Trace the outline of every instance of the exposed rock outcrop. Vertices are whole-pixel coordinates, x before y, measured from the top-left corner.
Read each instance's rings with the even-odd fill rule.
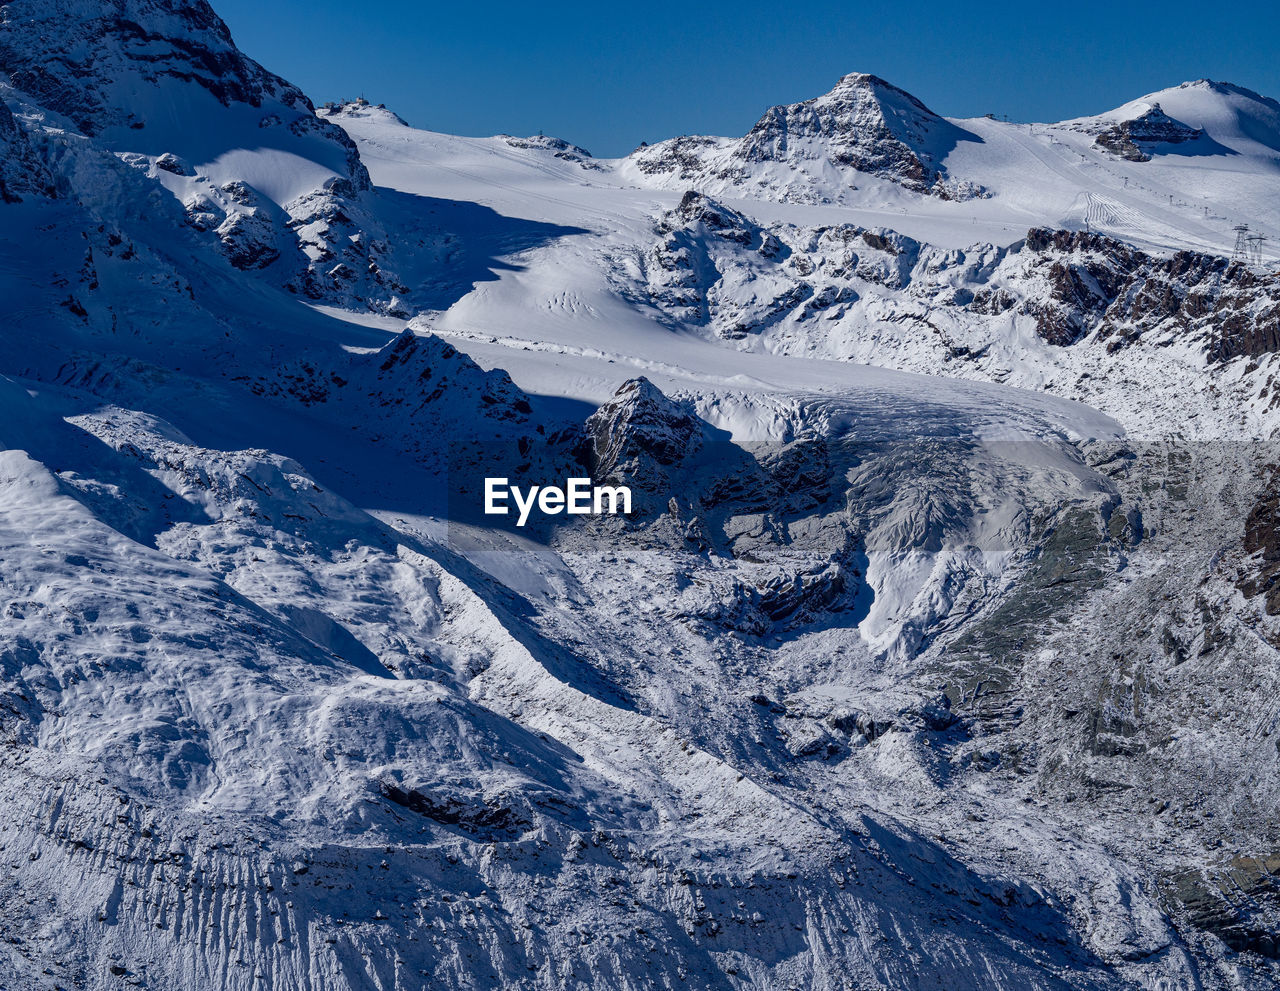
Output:
[[[54,179],[32,146],[27,135],[19,125],[4,102],[0,100],[0,204],[20,202],[26,196],[51,197],[56,194]]]
[[[549,152],[557,159],[578,164],[585,168],[599,168],[592,160],[593,156],[586,149],[560,138],[540,134],[522,138],[509,135],[499,135],[509,146],[522,150],[534,149]]]
[[[1114,351],[1149,333],[1175,331],[1183,338],[1200,342],[1211,360],[1223,361],[1242,356],[1256,356],[1280,350],[1280,278],[1264,276],[1220,256],[1183,250],[1165,258],[1155,257],[1115,239],[1092,233],[1035,229],[1028,233],[1026,249],[1033,264],[1023,272],[1028,279],[1042,279],[1048,288],[1047,301],[1024,303],[1025,309],[1036,317],[1039,334],[1052,344],[1069,345],[1095,329]]]
[[[1151,147],[1161,145],[1177,145],[1201,139],[1204,134],[1203,129],[1191,127],[1168,116],[1157,103],[1137,118],[1118,122],[1098,135],[1095,141],[1098,145],[1127,160],[1145,162],[1151,159]]]
[[[670,482],[668,471],[685,460],[701,446],[703,425],[696,417],[664,394],[646,378],[640,377],[625,382],[610,400],[586,420],[586,459],[597,479],[611,479],[631,485],[651,494],[662,492]]]

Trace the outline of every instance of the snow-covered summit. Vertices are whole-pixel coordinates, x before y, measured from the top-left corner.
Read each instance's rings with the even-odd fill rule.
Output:
[[[209,162],[241,141],[252,146],[288,152],[313,161],[364,188],[368,178],[346,133],[317,120],[312,102],[298,89],[238,51],[227,27],[204,0],[130,0],[51,2],[47,0],[12,0],[0,7],[0,68],[15,86],[40,104],[70,119],[84,134],[101,139],[115,150],[159,155],[168,152],[198,163]]]
[[[945,158],[960,141],[979,141],[972,133],[932,112],[920,100],[876,76],[857,72],[844,75],[829,93],[800,103],[770,107],[745,136],[735,140],[679,136],[638,150],[629,157],[630,167],[654,184],[669,186],[697,183],[721,192],[725,183],[781,199],[802,202],[839,202],[867,176],[874,176],[913,191],[950,198],[976,195],[980,189],[948,183]]]
[[[150,181],[93,200],[94,184],[78,181],[85,205],[109,219],[124,210],[155,212],[138,204],[157,188],[179,201],[191,227],[236,269],[261,272],[264,279],[317,299],[395,310],[400,288],[387,255],[385,235],[369,208],[371,181],[354,143],[343,129],[321,118],[305,93],[238,51],[225,24],[204,0],[113,0],[107,3],[13,0],[0,6],[0,66],[31,124],[79,160],[82,173],[107,167],[95,156],[107,151],[144,172]],[[90,144],[70,140],[69,129],[92,139]]]
[[[850,72],[826,95],[797,104],[770,108],[744,138],[740,152],[746,162],[790,161],[824,157],[837,165],[888,178],[918,192],[932,191],[944,176],[943,161],[957,142],[976,138],[931,111],[919,99],[873,75]]]
[[[403,127],[409,127],[407,122],[384,104],[374,104],[362,97],[357,99],[326,103],[317,108],[317,114],[321,117],[339,124],[346,122],[360,120]]]
[[[1280,158],[1280,102],[1236,84],[1200,79],[1151,93],[1095,117],[1078,118],[1063,124],[1116,125],[1140,120],[1172,119],[1184,127],[1201,131],[1219,147],[1202,150],[1200,154],[1235,154],[1274,159]]]

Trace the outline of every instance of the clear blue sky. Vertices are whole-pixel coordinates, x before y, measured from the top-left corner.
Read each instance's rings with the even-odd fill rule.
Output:
[[[396,110],[414,126],[464,135],[549,133],[581,144],[600,157],[624,154],[640,143],[684,133],[742,135],[768,106],[817,96],[848,71],[873,72],[904,88],[944,116],[1009,115],[1016,120],[1054,120],[1102,111],[1156,89],[1199,77],[1228,80],[1280,99],[1280,3],[1208,3],[1040,2],[971,4],[964,2],[837,3],[687,2],[449,3],[397,0],[359,5],[346,0],[212,0],[244,51],[303,88],[317,102],[363,94]]]

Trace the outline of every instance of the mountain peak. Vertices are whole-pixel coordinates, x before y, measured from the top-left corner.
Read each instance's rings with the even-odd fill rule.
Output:
[[[797,103],[770,107],[743,138],[679,137],[639,149],[631,157],[636,169],[646,177],[659,177],[659,182],[718,193],[730,188],[752,188],[778,200],[809,203],[841,202],[869,176],[885,180],[915,192],[955,200],[987,195],[982,187],[950,177],[945,160],[960,142],[980,142],[981,138],[935,113],[914,96],[873,74],[852,71],[846,74],[825,94]]]
[[[1111,124],[1127,121],[1135,121],[1156,110],[1188,129],[1199,130],[1219,146],[1217,153],[1234,153],[1275,159],[1280,152],[1280,102],[1234,83],[1199,79],[1148,94],[1091,120],[1099,120]]]
[[[701,430],[700,421],[641,375],[622,384],[611,399],[600,407],[585,423],[590,445],[589,459],[597,476],[602,478],[617,475],[625,477],[655,475],[665,481],[665,475],[656,466],[671,466],[680,461],[697,446]]]
[[[825,95],[816,99],[820,101],[839,94],[851,91],[868,91],[879,96],[903,100],[930,117],[938,116],[913,95],[899,87],[874,74],[859,72],[850,72],[841,77],[833,88]]]
[[[958,142],[974,137],[930,110],[918,98],[874,75],[855,72],[844,75],[829,93],[800,103],[770,107],[743,140],[742,156],[750,162],[827,158],[835,164],[887,178],[917,192],[932,192],[944,177],[943,159]]]
[[[362,97],[354,100],[346,100],[324,103],[316,112],[322,118],[340,123],[342,119],[358,119],[408,128],[409,123],[383,104],[373,104]]]
[[[1235,95],[1280,108],[1280,102],[1248,88],[1228,81],[1217,81],[1206,78],[1183,82],[1177,88],[1181,90],[1194,89],[1201,89],[1210,91],[1223,95]]]
[[[301,114],[314,112],[305,94],[237,51],[228,28],[205,0],[114,0],[104,3],[75,0],[54,3],[49,0],[11,0],[0,6],[0,69],[8,73],[13,84],[41,104],[67,116],[87,135],[149,130],[163,115],[155,113],[179,95],[174,111],[179,115],[190,109],[191,91],[200,92],[225,107],[242,103],[257,108],[269,99]]]

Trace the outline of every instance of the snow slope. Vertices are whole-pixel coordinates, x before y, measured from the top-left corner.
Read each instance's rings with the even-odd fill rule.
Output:
[[[78,7],[17,0],[0,7],[4,161],[0,229],[5,331],[0,337],[0,764],[0,983],[6,987],[591,988],[1268,988],[1277,980],[1277,620],[1274,610],[1277,279],[1216,256],[1239,216],[1267,231],[1276,223],[1273,105],[1233,86],[1192,83],[1100,117],[1049,125],[944,120],[887,82],[854,74],[824,98],[770,111],[745,139],[682,139],[606,162],[559,138],[462,138],[422,131],[366,102],[321,108],[240,54],[208,5],[132,0]],[[519,479],[592,470],[630,477],[642,498],[636,515],[514,532],[457,509],[467,473],[495,465]],[[1201,136],[1120,156],[1097,137],[1154,106]]]
[[[377,225],[365,202],[370,198],[368,176],[347,134],[317,118],[313,104],[301,91],[240,53],[227,29],[208,4],[152,0],[65,4],[33,0],[15,0],[0,9],[0,64],[20,111],[67,154],[86,154],[78,135],[97,139],[93,150],[109,152],[142,172],[182,204],[184,225],[197,231],[239,271],[261,271],[273,284],[347,304],[396,309],[397,280],[378,263],[391,267]]]
[[[1193,404],[1202,422],[1186,422],[1199,434],[1269,432],[1249,410],[1266,408],[1267,374],[1239,383],[1240,368],[1212,371],[1202,337],[1145,355],[1160,371],[1135,378],[1097,374],[1111,360],[1103,340],[1070,353],[1041,338],[1034,314],[1054,298],[1050,285],[1018,287],[1029,320],[996,313],[961,314],[955,300],[1000,296],[998,269],[1025,265],[1027,224],[1081,229],[1066,216],[1077,205],[1095,219],[1090,228],[1147,249],[1155,260],[1173,250],[1229,244],[1235,235],[1153,205],[1151,192],[1138,188],[1129,197],[1144,213],[1098,192],[1082,192],[1102,166],[1085,169],[1056,163],[1032,128],[987,120],[968,122],[1001,157],[967,165],[995,191],[991,198],[955,204],[898,190],[888,200],[911,195],[909,213],[726,198],[710,202],[738,215],[747,245],[694,222],[687,249],[668,228],[687,226],[675,195],[614,185],[622,180],[494,139],[467,139],[420,132],[365,112],[341,117],[356,139],[377,185],[413,194],[484,204],[499,215],[548,225],[562,232],[545,246],[515,253],[515,270],[492,268],[470,292],[417,325],[457,336],[471,354],[507,369],[530,391],[564,390],[599,403],[612,387],[573,367],[620,361],[651,377],[672,370],[734,374],[787,387],[869,373],[805,361],[792,376],[775,359],[724,355],[723,339],[706,348],[707,328],[719,336],[717,305],[748,331],[730,334],[742,351],[837,359],[974,377],[1086,399],[1140,433],[1167,431],[1167,413]],[[1269,199],[1255,193],[1275,180],[1274,164],[1257,164],[1257,188],[1232,180],[1243,196],[1255,189],[1249,215],[1266,219]],[[1222,407],[1195,384],[1207,371],[1224,376],[1233,397]],[[1050,129],[1049,148],[1068,139],[1087,150],[1093,138],[1066,125]],[[1001,216],[981,224],[945,214],[963,208]],[[1107,168],[1136,170],[1159,165],[1110,159]],[[681,291],[692,295],[694,309],[669,305]],[[1195,172],[1197,184],[1215,176],[1215,164]],[[954,351],[963,345],[976,361],[954,362]],[[1090,188],[1108,191],[1119,173]],[[909,240],[891,244],[887,232],[903,233]]]

